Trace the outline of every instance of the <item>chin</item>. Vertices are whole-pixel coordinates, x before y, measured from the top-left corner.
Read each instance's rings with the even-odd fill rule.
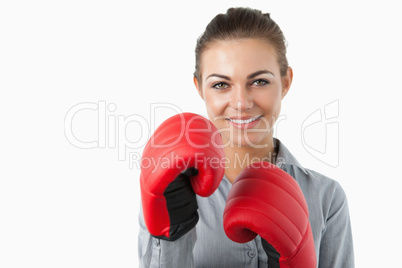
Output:
[[[229,143],[233,145],[236,147],[242,147],[259,148],[263,148],[268,146],[266,140],[266,136],[268,135],[260,136],[262,135],[255,136],[255,135],[251,137],[249,136],[237,138],[234,136],[230,138],[225,136],[224,139],[231,142]]]

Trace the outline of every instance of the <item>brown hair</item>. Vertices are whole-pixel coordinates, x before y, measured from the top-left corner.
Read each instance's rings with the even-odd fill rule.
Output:
[[[275,21],[271,19],[269,13],[263,13],[259,10],[248,8],[229,8],[225,14],[219,14],[215,16],[207,26],[203,34],[198,38],[195,52],[196,60],[194,75],[201,84],[200,69],[200,61],[202,53],[214,42],[220,40],[230,40],[242,38],[254,38],[266,41],[275,48],[278,63],[280,67],[280,73],[282,77],[286,76],[288,65],[286,54],[286,49],[285,38],[280,28]]]

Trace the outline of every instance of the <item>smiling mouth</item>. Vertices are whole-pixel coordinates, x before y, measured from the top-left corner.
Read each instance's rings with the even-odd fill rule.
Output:
[[[247,124],[257,120],[261,118],[262,116],[261,114],[260,116],[247,119],[242,120],[240,119],[235,119],[227,118],[227,120],[237,124]]]

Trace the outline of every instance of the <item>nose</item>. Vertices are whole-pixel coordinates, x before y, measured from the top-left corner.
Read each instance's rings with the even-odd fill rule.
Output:
[[[232,108],[236,110],[248,110],[254,107],[254,102],[253,98],[250,93],[248,88],[240,86],[233,89],[230,102],[231,109]]]

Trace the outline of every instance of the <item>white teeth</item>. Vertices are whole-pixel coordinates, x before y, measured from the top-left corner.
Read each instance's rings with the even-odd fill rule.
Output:
[[[249,123],[256,120],[260,118],[260,117],[261,116],[245,120],[232,119],[228,119],[231,121],[238,124],[244,124]]]

